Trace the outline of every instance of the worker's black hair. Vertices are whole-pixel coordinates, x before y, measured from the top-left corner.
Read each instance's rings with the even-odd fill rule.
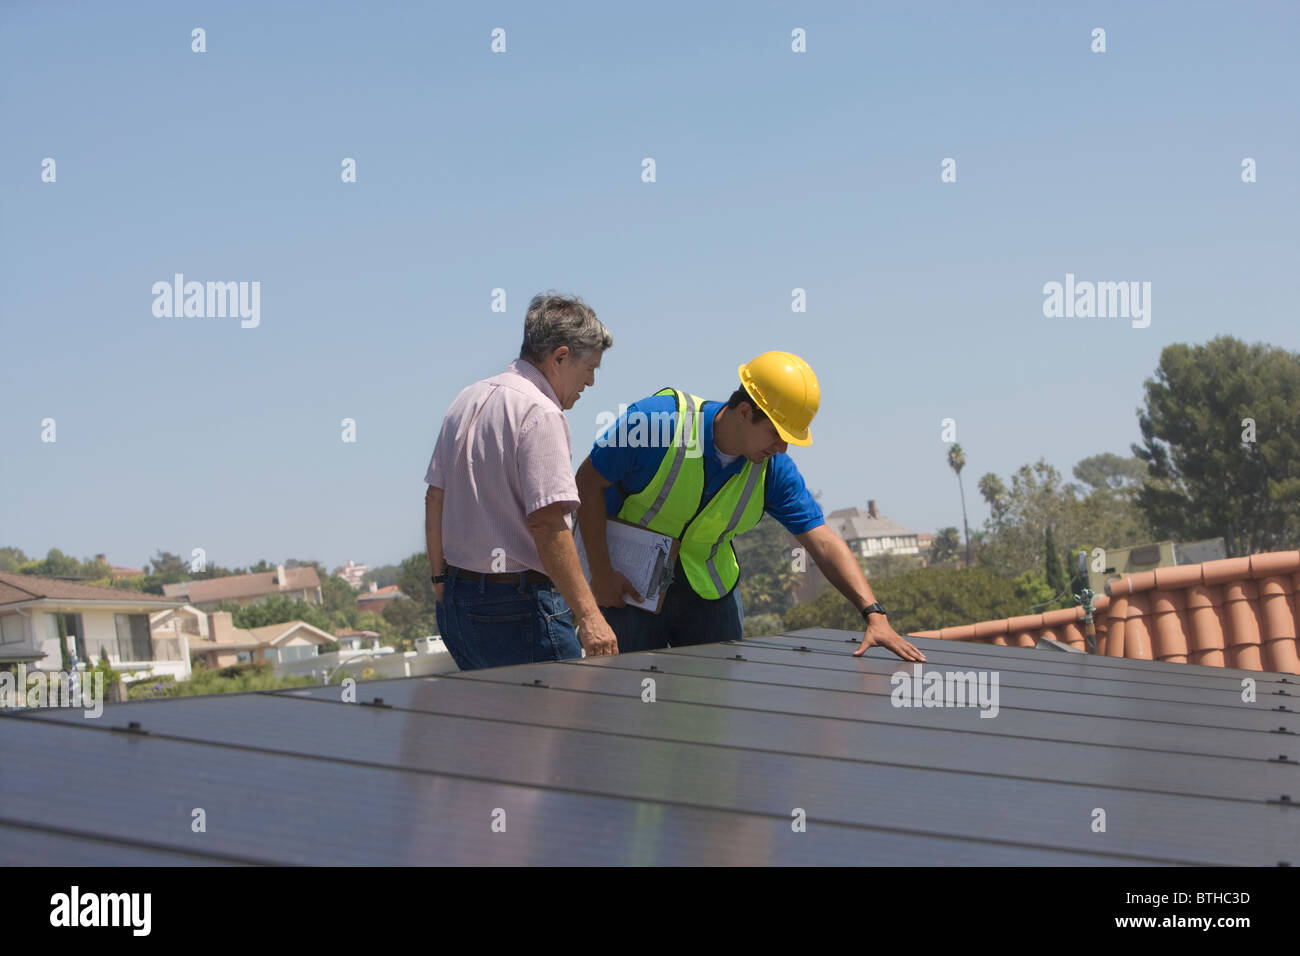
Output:
[[[737,408],[739,404],[743,402],[751,406],[753,413],[753,419],[754,423],[758,424],[768,420],[768,416],[761,410],[753,399],[743,387],[740,387],[735,390],[728,401],[726,406],[729,410]]]

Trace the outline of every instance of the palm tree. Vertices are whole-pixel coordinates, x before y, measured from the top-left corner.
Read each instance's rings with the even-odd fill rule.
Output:
[[[964,454],[959,444],[954,443],[949,450],[948,457],[949,466],[953,469],[958,478],[962,504],[963,516],[963,525],[965,530],[966,550],[965,566],[970,567],[970,541],[964,494],[964,487],[960,480],[960,474],[965,462]]]
[[[1000,519],[1007,509],[1006,496],[1007,492],[1004,484],[996,474],[989,472],[979,480],[979,489],[982,496],[991,509],[994,520]]]

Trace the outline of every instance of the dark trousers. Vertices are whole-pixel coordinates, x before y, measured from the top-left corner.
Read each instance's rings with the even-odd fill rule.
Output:
[[[602,607],[602,612],[617,637],[620,653],[743,639],[743,613],[738,584],[728,595],[716,600],[709,600],[697,595],[683,574],[679,574],[668,589],[663,607],[658,615],[630,606],[620,608]]]

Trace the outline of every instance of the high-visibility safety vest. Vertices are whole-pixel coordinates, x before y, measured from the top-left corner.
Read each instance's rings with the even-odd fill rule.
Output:
[[[676,396],[677,421],[671,444],[647,488],[626,498],[617,518],[680,539],[679,558],[687,578],[695,592],[706,599],[719,599],[731,591],[739,578],[739,567],[730,539],[756,525],[763,515],[766,461],[759,466],[747,460],[742,470],[730,478],[705,506],[701,508],[705,482],[701,438],[702,398],[667,387],[654,394]]]

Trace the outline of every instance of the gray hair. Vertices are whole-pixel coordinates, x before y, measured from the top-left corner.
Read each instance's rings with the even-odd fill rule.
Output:
[[[597,317],[594,311],[577,296],[567,297],[551,292],[534,296],[529,304],[525,322],[524,336],[519,358],[540,363],[557,347],[568,346],[575,357],[581,357],[595,350],[606,350],[613,345],[612,335]]]

